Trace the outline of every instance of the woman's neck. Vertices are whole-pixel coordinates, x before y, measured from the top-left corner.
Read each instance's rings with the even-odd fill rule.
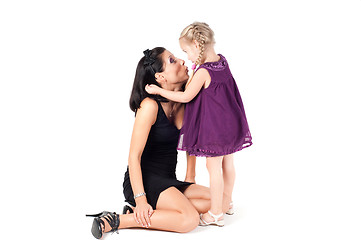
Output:
[[[161,85],[162,88],[166,90],[173,91],[181,91],[182,89],[183,83],[178,83],[176,84],[165,84]]]

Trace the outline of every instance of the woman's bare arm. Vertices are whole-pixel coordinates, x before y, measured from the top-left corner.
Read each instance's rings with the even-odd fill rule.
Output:
[[[149,98],[145,98],[142,102],[137,112],[134,124],[130,147],[128,162],[129,168],[129,175],[131,183],[132,188],[134,195],[145,192],[144,189],[142,174],[140,162],[143,151],[148,138],[149,133],[152,126],[155,122],[157,117],[158,107],[157,103],[153,100]],[[138,211],[146,211],[146,205],[147,201],[145,195],[136,199],[137,207],[144,207]],[[141,221],[145,225],[149,225],[150,223],[149,217],[145,216],[145,218],[141,219],[135,214],[136,221]]]

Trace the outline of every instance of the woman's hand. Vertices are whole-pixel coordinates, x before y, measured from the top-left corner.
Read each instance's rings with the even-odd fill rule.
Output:
[[[156,85],[152,84],[151,85],[148,84],[145,86],[145,90],[150,94],[159,94],[161,88]]]
[[[144,227],[149,228],[151,225],[150,218],[154,212],[152,207],[148,203],[145,197],[141,197],[141,199],[137,199],[136,203],[136,207],[134,209],[134,215],[133,215],[136,222]]]

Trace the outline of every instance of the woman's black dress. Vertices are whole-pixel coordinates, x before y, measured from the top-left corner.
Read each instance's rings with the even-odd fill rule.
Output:
[[[156,207],[157,201],[161,192],[173,186],[183,192],[191,183],[179,181],[176,178],[177,152],[177,147],[179,135],[179,131],[174,124],[169,121],[160,103],[157,100],[158,106],[158,112],[156,121],[151,128],[141,159],[141,168],[142,172],[144,189],[146,193],[146,197],[148,202],[154,210]],[[135,207],[135,201],[129,177],[129,169],[127,169],[124,177],[123,190],[125,201]]]

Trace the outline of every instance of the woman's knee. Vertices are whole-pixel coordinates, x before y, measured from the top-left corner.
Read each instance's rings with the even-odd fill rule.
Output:
[[[193,184],[187,188],[184,192],[184,195],[189,199],[202,199],[209,200],[211,196],[210,195],[210,189],[207,187],[201,185],[195,184]]]
[[[195,208],[191,209],[187,209],[189,210],[182,212],[181,220],[179,226],[178,232],[182,233],[186,233],[191,231],[195,229],[198,226],[199,222],[199,214]]]
[[[196,228],[199,222],[199,215],[197,210],[193,206],[189,200],[177,189],[175,187],[171,187],[161,193],[157,205],[157,209],[169,210],[178,212],[176,219],[172,219],[177,221],[176,227],[172,231],[183,233],[188,232]]]

